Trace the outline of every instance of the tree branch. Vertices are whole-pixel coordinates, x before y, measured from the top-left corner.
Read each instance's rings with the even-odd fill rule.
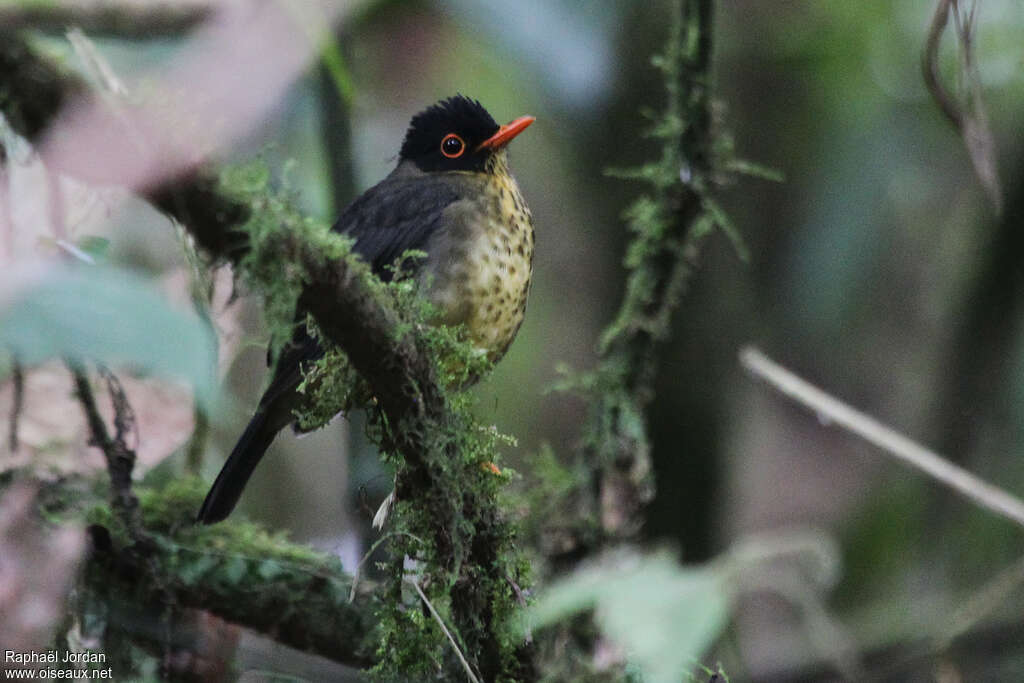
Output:
[[[689,279],[696,246],[707,231],[696,228],[716,222],[709,217],[709,194],[713,186],[713,138],[710,93],[713,9],[711,0],[682,0],[675,5],[666,51],[655,62],[664,74],[666,105],[652,129],[663,144],[662,158],[639,169],[622,172],[623,177],[647,180],[650,194],[636,202],[627,213],[635,236],[627,249],[628,276],[625,294],[615,319],[603,334],[596,369],[568,383],[569,388],[582,389],[590,402],[583,438],[584,458],[594,470],[597,503],[584,506],[584,518],[591,507],[599,509],[603,533],[606,539],[629,539],[640,530],[643,506],[654,497],[646,411],[652,399],[659,347],[669,335],[672,317]]]
[[[104,456],[111,484],[111,503],[128,532],[133,544],[141,547],[152,546],[152,540],[143,529],[138,507],[138,500],[132,490],[132,472],[136,458],[135,452],[126,445],[125,437],[135,419],[119,383],[108,370],[101,371],[107,379],[114,409],[115,436],[111,437],[100,413],[88,378],[84,369],[79,365],[69,362],[68,366],[74,380],[76,395],[83,409],[90,434],[90,444],[100,449]]]
[[[922,56],[922,75],[926,86],[942,112],[958,131],[963,130],[963,114],[959,106],[945,88],[939,75],[938,56],[941,39],[948,21],[949,10],[952,0],[939,0],[932,18],[929,28],[925,47]]]
[[[8,442],[11,452],[16,452],[19,448],[19,420],[23,408],[24,396],[24,376],[23,369],[19,361],[15,358],[12,365],[11,376],[13,393],[11,409],[9,420]]]
[[[741,364],[751,373],[788,397],[809,408],[828,422],[837,424],[956,491],[968,499],[991,512],[1024,526],[1024,501],[962,469],[943,457],[831,396],[769,359],[756,348],[746,347],[740,354]]]
[[[209,0],[178,0],[161,2],[148,0],[93,0],[87,1],[51,0],[45,3],[17,3],[13,6],[0,6],[0,25],[9,30],[30,29],[63,33],[71,26],[76,26],[90,34],[139,39],[177,36],[195,27],[212,13],[213,5]]]

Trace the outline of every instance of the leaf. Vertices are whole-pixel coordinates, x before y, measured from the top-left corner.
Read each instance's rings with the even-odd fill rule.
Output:
[[[727,624],[730,600],[723,578],[711,567],[683,568],[667,555],[656,555],[639,559],[632,558],[626,566],[601,566],[582,570],[550,587],[531,610],[533,627],[539,628],[583,610],[594,609],[596,622],[605,634],[620,645],[648,683],[679,681],[686,670],[702,656]]]
[[[236,586],[240,585],[242,581],[248,573],[249,565],[248,561],[244,558],[238,557],[232,557],[224,566],[223,571],[225,580],[232,586]]]
[[[785,175],[781,171],[752,161],[734,158],[729,161],[726,165],[726,169],[732,172],[766,180],[774,182],[785,182]]]
[[[263,561],[258,565],[257,572],[262,579],[269,581],[280,575],[284,572],[284,569],[276,560],[268,559]]]
[[[216,397],[216,348],[211,330],[199,317],[173,309],[150,282],[127,270],[101,267],[80,267],[52,272],[19,289],[11,296],[0,300],[0,348],[8,348],[23,364],[32,365],[53,358],[71,358],[117,365],[128,365],[141,370],[182,378],[190,382],[201,405],[210,409]]]
[[[78,240],[77,247],[97,260],[104,258],[109,250],[110,245],[110,241],[106,238],[94,235],[85,235]]]
[[[749,263],[750,259],[750,254],[749,249],[739,229],[720,205],[705,195],[702,199],[703,207],[711,216],[719,227],[724,233],[732,244],[735,252],[740,260],[745,263]]]
[[[194,562],[186,562],[181,565],[178,571],[179,579],[187,586],[194,586],[205,577],[208,572],[217,566],[219,561],[216,557],[209,555],[199,555]]]

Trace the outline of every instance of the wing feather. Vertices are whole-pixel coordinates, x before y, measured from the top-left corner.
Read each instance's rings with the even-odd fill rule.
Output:
[[[379,277],[387,281],[391,274],[386,268],[408,250],[426,250],[430,238],[441,225],[444,210],[461,196],[450,185],[441,179],[422,175],[398,177],[394,174],[367,191],[348,206],[331,229],[356,239],[353,250],[361,256]],[[293,391],[302,379],[301,365],[316,360],[324,354],[322,348],[308,333],[303,323],[304,313],[297,313],[294,335],[283,349],[276,365],[273,378],[261,401],[261,406],[269,404]]]

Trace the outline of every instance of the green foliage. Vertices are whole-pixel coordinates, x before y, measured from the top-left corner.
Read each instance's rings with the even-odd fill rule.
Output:
[[[639,669],[646,683],[667,683],[679,680],[707,650],[726,625],[731,601],[725,578],[714,567],[682,568],[666,554],[645,557],[623,556],[613,558],[600,565],[578,571],[548,587],[529,611],[531,624],[539,629],[580,612],[593,610],[595,620],[604,633],[622,647],[631,663]]]
[[[69,358],[120,365],[186,379],[194,386],[197,399],[208,408],[216,398],[215,343],[208,326],[199,318],[172,308],[149,281],[127,270],[109,267],[91,267],[79,266],[60,270],[25,287],[0,312],[0,347],[9,349],[25,364],[30,365],[54,358]]]

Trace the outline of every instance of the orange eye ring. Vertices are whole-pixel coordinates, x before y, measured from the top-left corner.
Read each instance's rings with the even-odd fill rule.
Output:
[[[442,140],[440,146],[440,150],[443,155],[448,158],[458,158],[465,152],[465,143],[461,137],[453,133],[448,133]]]

